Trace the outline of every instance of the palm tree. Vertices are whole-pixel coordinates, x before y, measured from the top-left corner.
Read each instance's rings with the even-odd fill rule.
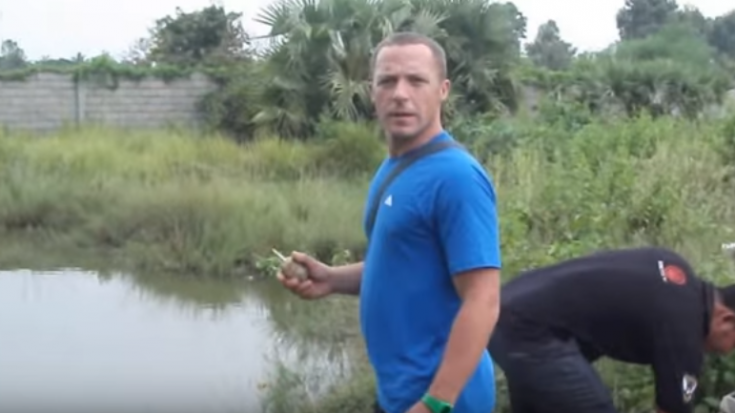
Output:
[[[525,31],[525,22],[513,6],[479,0],[283,0],[263,9],[257,21],[270,27],[270,32],[265,37],[273,41],[267,55],[269,78],[263,97],[267,103],[254,119],[256,124],[286,136],[306,136],[323,114],[341,120],[358,120],[372,117],[369,97],[370,59],[375,45],[386,36],[397,31],[411,30],[432,36],[446,48],[450,73],[455,85],[453,100],[467,110],[484,111],[516,106],[515,88],[509,73],[520,53],[519,33]]]

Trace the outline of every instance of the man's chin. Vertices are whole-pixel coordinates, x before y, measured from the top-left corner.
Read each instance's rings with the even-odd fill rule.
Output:
[[[394,141],[403,142],[409,142],[415,140],[419,133],[416,129],[412,129],[394,128],[396,129],[389,130],[387,134],[389,138]]]

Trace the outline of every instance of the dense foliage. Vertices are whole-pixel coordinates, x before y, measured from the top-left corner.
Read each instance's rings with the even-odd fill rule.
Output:
[[[524,45],[527,20],[513,4],[476,0],[335,0],[329,1],[280,2],[263,12],[259,21],[271,27],[268,37],[272,42],[250,66],[249,81],[240,79],[208,100],[209,108],[231,108],[235,102],[252,102],[237,113],[210,110],[212,121],[246,139],[260,131],[285,137],[305,138],[314,135],[314,128],[321,119],[345,120],[370,119],[372,114],[368,94],[368,65],[371,49],[386,33],[396,30],[412,30],[432,35],[446,48],[453,87],[452,99],[447,106],[447,117],[481,114],[494,117],[537,108],[540,96],[567,103],[574,103],[600,114],[624,114],[632,117],[644,112],[655,115],[676,114],[694,117],[720,104],[724,93],[732,87],[731,54],[717,42],[735,42],[724,34],[735,13],[709,21],[689,9],[681,9],[669,2],[665,13],[648,9],[659,7],[654,0],[628,1],[618,17],[621,32],[650,31],[647,35],[629,35],[605,51],[578,55],[573,46],[562,39],[555,22],[549,21],[540,27],[535,40]]]
[[[270,28],[268,35],[256,38],[246,35],[240,22],[241,14],[214,5],[191,13],[179,10],[156,21],[147,37],[139,39],[120,63],[106,55],[88,59],[83,56],[27,62],[20,44],[6,39],[0,54],[0,78],[19,78],[37,70],[58,70],[132,77],[151,75],[172,78],[199,70],[215,76],[224,86],[201,102],[211,126],[244,141],[263,134],[302,139],[313,137],[320,120],[370,120],[373,114],[368,94],[368,70],[371,51],[378,41],[391,31],[412,30],[432,35],[446,48],[453,87],[452,96],[446,108],[447,119],[478,114],[492,118],[536,109],[547,100],[577,105],[597,114],[635,116],[645,112],[654,116],[675,114],[693,118],[718,108],[726,91],[733,87],[735,48],[735,12],[708,18],[692,7],[681,7],[673,0],[625,0],[618,14],[610,17],[617,23],[621,39],[604,51],[579,53],[563,36],[554,20],[543,23],[532,41],[526,39],[526,17],[512,2],[488,2],[484,0],[280,0],[262,10],[257,20]]]
[[[195,70],[212,74],[223,86],[202,101],[202,108],[220,135],[206,140],[175,132],[153,135],[94,130],[65,132],[45,140],[20,140],[0,134],[0,232],[5,238],[38,236],[79,248],[103,247],[137,257],[136,265],[211,276],[242,276],[242,269],[267,266],[262,259],[274,245],[310,251],[325,259],[359,257],[365,242],[359,223],[366,179],[383,156],[368,96],[368,64],[372,48],[384,35],[397,30],[414,30],[434,36],[446,49],[454,88],[446,109],[447,126],[488,166],[498,187],[506,278],[529,266],[545,264],[601,248],[645,243],[670,246],[686,253],[705,276],[723,283],[734,270],[718,246],[734,239],[735,205],[732,201],[735,154],[735,117],[723,99],[733,87],[735,48],[735,12],[712,18],[668,0],[625,0],[615,19],[622,39],[601,52],[580,54],[563,37],[554,21],[545,22],[534,41],[526,42],[526,18],[514,4],[476,0],[284,0],[263,10],[259,18],[271,31],[262,39],[250,38],[240,29],[239,15],[216,6],[160,19],[123,62],[109,57],[27,60],[18,44],[6,40],[0,56],[0,77],[19,79],[36,70],[70,71],[79,76],[183,76]],[[599,366],[622,412],[651,411],[653,386],[648,370],[602,361]],[[315,407],[272,397],[271,413],[314,412],[368,413],[372,396],[370,375],[360,370],[354,379]],[[700,411],[715,412],[713,405],[724,393],[735,389],[735,358],[711,358],[697,401]],[[299,387],[291,382],[272,388],[298,398]],[[499,412],[507,411],[501,380]],[[241,146],[221,136],[236,137]]]

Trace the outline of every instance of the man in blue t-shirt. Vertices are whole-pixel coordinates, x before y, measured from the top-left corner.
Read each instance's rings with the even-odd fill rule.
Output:
[[[494,373],[492,361],[486,347],[498,317],[501,261],[494,186],[482,166],[466,151],[453,147],[427,155],[412,164],[393,180],[379,200],[377,192],[391,171],[404,160],[430,144],[454,141],[441,124],[441,106],[449,92],[444,51],[434,41],[415,33],[396,33],[377,46],[373,63],[372,97],[378,117],[386,133],[390,155],[379,168],[369,189],[364,222],[369,244],[365,262],[346,266],[330,267],[300,253],[292,253],[293,259],[307,267],[310,276],[305,282],[279,273],[279,278],[285,286],[304,298],[318,298],[334,293],[359,295],[361,324],[369,358],[377,378],[377,413],[492,413],[495,403]],[[376,220],[370,220],[371,205],[378,201]]]

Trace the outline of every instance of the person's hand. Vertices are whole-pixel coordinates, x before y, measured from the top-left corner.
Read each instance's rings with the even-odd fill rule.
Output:
[[[410,408],[406,413],[432,413],[426,405],[421,401],[419,401]]]
[[[296,277],[288,277],[279,270],[277,277],[280,282],[289,290],[300,297],[306,299],[315,299],[324,297],[332,293],[331,279],[332,273],[331,267],[321,262],[306,254],[298,252],[292,252],[291,258],[294,262],[303,266],[306,268],[308,275],[307,279],[301,280]]]

